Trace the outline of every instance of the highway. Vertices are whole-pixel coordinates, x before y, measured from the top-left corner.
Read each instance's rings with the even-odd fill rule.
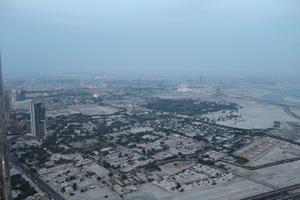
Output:
[[[44,192],[51,198],[55,200],[65,200],[65,199],[47,184],[42,180],[40,179],[38,174],[33,172],[22,163],[18,161],[15,157],[11,155],[10,158],[10,162],[18,168],[22,170],[32,181],[34,183]],[[20,137],[24,135],[25,134],[21,134],[19,135],[14,137],[10,139],[9,144],[10,144],[15,141]]]
[[[64,198],[54,190],[47,184],[42,180],[39,177],[39,175],[33,172],[15,158],[12,155],[10,161],[14,164],[14,165],[22,170],[37,186],[51,198],[55,200],[65,200],[65,198]]]
[[[299,200],[300,198],[300,191],[295,192],[297,191],[294,190],[300,189],[300,184],[296,184],[291,186],[290,186],[279,189],[269,192],[257,195],[243,199],[241,200]]]
[[[244,179],[246,179],[255,183],[263,185],[272,189],[277,189],[279,188],[273,185],[268,183],[261,180],[259,180],[252,178],[236,173],[232,172],[232,174],[238,177],[240,177]]]
[[[293,158],[282,160],[277,161],[264,164],[255,166],[250,166],[237,164],[233,162],[229,162],[229,161],[223,159],[222,162],[223,162],[233,165],[246,169],[250,170],[254,170],[261,169],[269,167],[283,164],[292,162],[299,161],[300,159],[300,157],[296,157],[294,158]]]
[[[299,117],[298,115],[291,111],[290,107],[285,105],[283,105],[281,106],[284,111],[291,116],[297,119],[300,119],[300,115]]]
[[[277,200],[299,200],[300,198],[300,194],[298,193],[296,194],[294,194],[288,195]]]

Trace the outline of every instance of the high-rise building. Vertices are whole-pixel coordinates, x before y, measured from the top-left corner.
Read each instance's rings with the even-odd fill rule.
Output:
[[[46,110],[45,106],[41,103],[32,103],[30,107],[31,126],[31,131],[32,135],[40,138],[44,138],[46,135],[46,118],[45,116]]]
[[[17,89],[17,93],[16,98],[17,101],[22,101],[26,100],[26,94],[25,90],[21,89]]]
[[[0,155],[0,199],[3,200],[11,200],[11,188],[10,177],[9,158],[9,154],[7,138],[7,123],[5,111],[5,104],[4,91],[2,77],[1,54],[0,56]]]
[[[12,102],[16,102],[17,100],[17,90],[12,90],[11,93],[11,100]]]
[[[18,90],[12,90],[11,93],[11,98],[12,102],[21,101],[27,100],[26,99],[26,94],[25,90],[21,89],[16,89]]]

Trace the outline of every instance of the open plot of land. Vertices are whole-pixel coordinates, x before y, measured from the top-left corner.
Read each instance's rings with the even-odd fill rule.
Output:
[[[280,143],[280,140],[275,139],[271,138],[263,137],[256,137],[254,141],[250,144],[235,152],[235,155],[247,158],[249,160],[258,159],[256,158],[260,157],[273,149],[274,146]]]
[[[251,129],[268,128],[273,127],[274,123],[274,121],[285,121],[296,122],[300,121],[296,119],[284,112],[280,106],[272,105],[263,103],[239,100],[233,100],[237,103],[243,108],[239,109],[239,110],[238,114],[242,117],[241,118],[237,120],[231,119],[233,120],[222,121],[216,122],[223,125],[241,128]],[[215,118],[220,117],[217,115],[215,116],[210,116]]]
[[[162,173],[170,175],[173,174],[177,173],[185,169],[190,167],[195,164],[193,162],[185,161],[179,161],[177,162],[173,162],[169,163],[159,166],[161,168],[162,172]]]
[[[291,108],[292,112],[293,112],[297,115],[300,116],[300,108]]]
[[[111,107],[107,106],[103,106],[92,104],[81,104],[79,105],[75,105],[69,106],[68,110],[74,110],[83,114],[84,115],[107,115],[112,114],[118,111],[118,109]]]
[[[226,89],[225,93],[231,95],[229,96],[235,95],[233,96],[238,96],[242,95],[249,96],[257,98],[260,98],[266,95],[271,94],[271,92],[269,91],[260,89],[246,88],[239,89],[235,88],[236,89],[230,88],[232,89]]]
[[[278,187],[283,187],[299,183],[300,181],[300,176],[297,174],[300,174],[300,170],[299,165],[300,167],[300,161],[294,161],[296,162],[287,163],[270,167],[257,170],[255,172],[251,177],[262,180]]]
[[[118,109],[110,106],[102,106],[94,104],[80,104],[76,105],[72,105],[67,108],[63,109],[61,109],[51,110],[47,111],[47,116],[52,117],[60,116],[63,115],[68,116],[66,115],[78,114],[82,113],[81,114],[90,116],[101,115],[109,115],[119,111]]]
[[[288,122],[286,123],[280,122],[280,127],[277,129],[271,131],[270,133],[275,136],[277,136],[291,140],[291,141],[300,142],[300,119],[299,122]]]
[[[270,151],[268,151],[260,157],[252,162],[254,166],[273,162],[298,157],[300,156],[300,147],[289,143],[279,142],[281,143],[277,144],[273,147],[271,147]]]
[[[80,192],[76,193],[76,196],[70,198],[70,200],[98,200],[102,199],[111,200],[121,200],[121,198],[116,194],[110,191],[109,189],[101,187],[98,185],[94,185],[95,188],[90,190],[83,193]]]
[[[223,200],[227,199],[234,200],[238,200],[242,198],[252,196],[261,193],[266,192],[271,190],[270,188],[245,180],[238,179],[233,183],[216,187],[195,190],[184,192],[178,192],[174,193],[168,192],[157,186],[150,184],[146,184],[142,186],[138,192],[130,194],[124,199],[128,200],[196,200],[194,199],[201,200]]]

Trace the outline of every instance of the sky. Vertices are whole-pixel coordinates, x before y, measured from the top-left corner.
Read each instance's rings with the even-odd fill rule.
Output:
[[[0,0],[0,46],[2,54],[4,73],[8,75],[15,75],[55,73],[63,72],[96,73],[100,72],[162,74],[203,74],[207,73],[228,74],[275,74],[279,75],[300,74],[300,0],[294,0],[41,0]]]

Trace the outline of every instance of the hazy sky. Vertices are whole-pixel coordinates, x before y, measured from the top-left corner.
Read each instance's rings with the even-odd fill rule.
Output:
[[[225,73],[251,73],[300,74],[300,0],[0,0],[0,45],[2,52],[4,70],[8,75],[33,74],[52,72],[102,72],[167,73],[191,73],[191,74],[212,72]]]

